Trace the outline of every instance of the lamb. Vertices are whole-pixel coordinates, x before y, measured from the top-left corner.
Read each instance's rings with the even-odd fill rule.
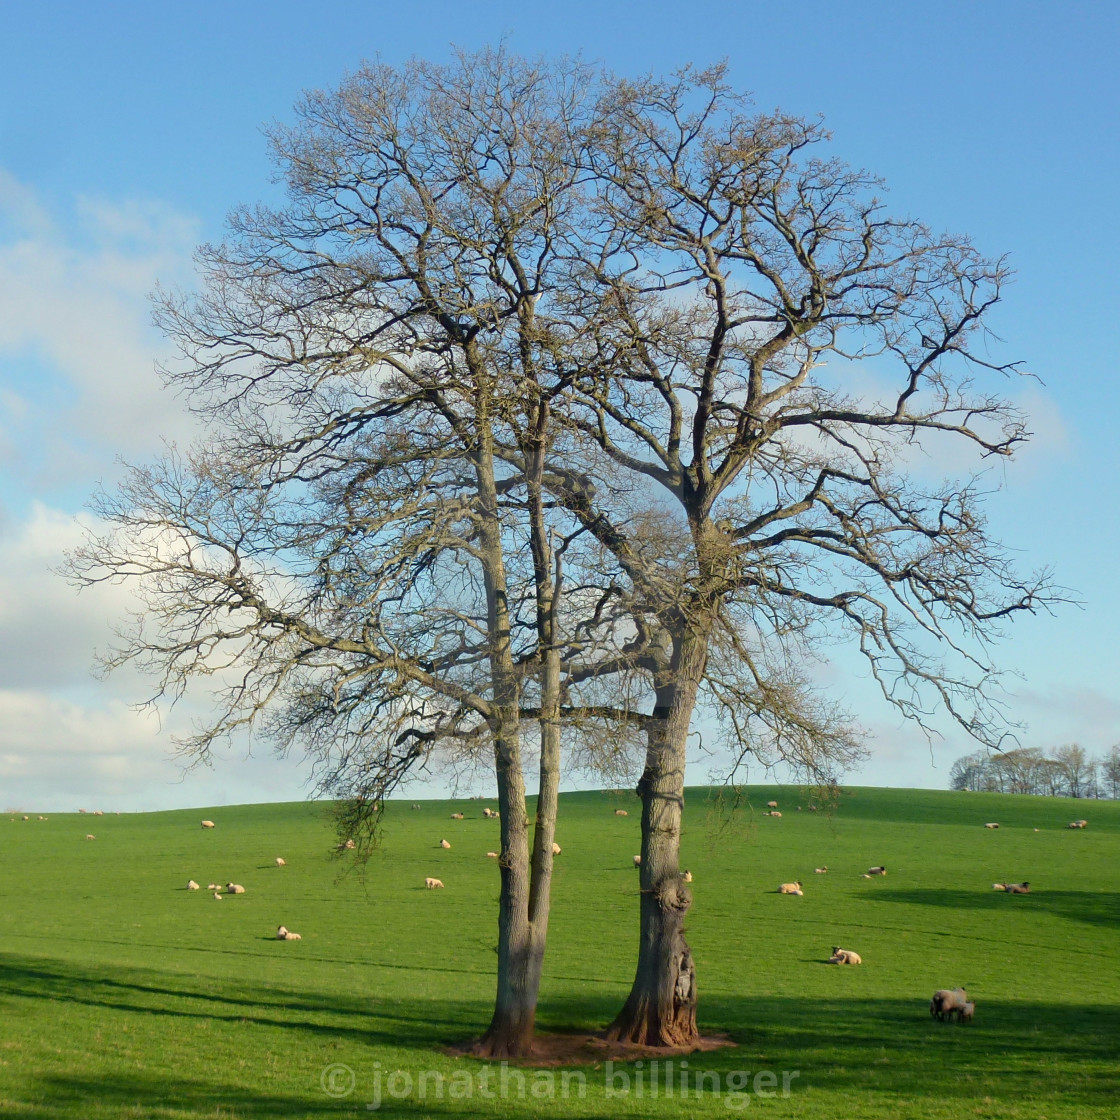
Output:
[[[460,812],[451,814],[451,819],[457,820],[461,820],[465,819],[464,814]]]
[[[245,887],[242,885],[230,882],[226,886],[227,893],[234,894],[245,894]]]
[[[92,834],[87,834],[85,838],[87,841],[91,841],[96,839],[96,837]]]
[[[1002,883],[992,883],[992,890],[995,891],[1002,892],[1007,891],[1008,888],[1006,884]]]
[[[814,869],[815,873],[820,874],[826,874],[828,871],[827,865]]]
[[[834,946],[828,963],[833,964],[858,965],[862,964],[862,958],[857,952],[842,949],[840,946]]]
[[[426,889],[439,889],[445,886],[439,878],[427,877],[425,880],[425,885]]]
[[[282,867],[286,866],[286,861],[281,857],[276,857],[275,863],[277,867]]]
[[[778,802],[773,800],[767,803],[767,808],[772,809],[778,809]]]
[[[802,885],[800,881],[790,883],[781,883],[777,889],[777,893],[781,894],[796,895],[800,896],[803,895]]]
[[[201,823],[201,827],[205,829],[211,829],[215,827],[214,822],[209,820],[203,820]]]
[[[682,877],[685,882],[693,882],[693,876],[690,870],[686,869],[682,872]]]
[[[975,1006],[974,1002],[969,1001],[964,1003],[963,1007],[959,1008],[957,1012],[958,1018],[958,1023],[971,1022],[974,1014]]]
[[[447,841],[445,839],[441,839],[440,843],[440,847],[444,849],[451,849],[451,844]]]
[[[562,850],[561,846],[557,843],[553,841],[551,848],[553,856],[561,854]]]
[[[190,891],[195,891],[200,889],[200,885],[192,879],[188,881],[187,888]]]
[[[885,876],[887,872],[886,866],[878,865],[880,866],[869,867],[867,874],[869,876]]]
[[[288,930],[283,925],[279,925],[277,932],[277,939],[288,941],[302,940],[302,935]]]
[[[636,868],[641,866],[641,855],[633,855],[633,864]]]
[[[614,815],[622,817],[628,816],[628,811],[623,809],[614,809]]]
[[[871,879],[872,877],[871,875],[867,873],[863,873],[860,877],[866,879]]]
[[[966,1006],[967,996],[964,987],[951,990],[939,989],[933,995],[930,1005],[930,1015],[941,1021],[951,1017],[953,1013],[958,1011]]]
[[[988,822],[990,823],[985,823],[984,827],[987,829],[997,829],[1001,826],[996,822]]]
[[[208,890],[215,891],[220,891],[220,885],[215,883],[210,883],[207,887]]]
[[[352,838],[338,844],[336,849],[337,851],[352,850],[356,849],[356,845]]]
[[[213,896],[216,900],[221,901],[222,897],[220,891],[215,890]]]
[[[499,858],[499,853],[494,851],[488,851],[486,854],[487,858],[491,858],[495,859]]]

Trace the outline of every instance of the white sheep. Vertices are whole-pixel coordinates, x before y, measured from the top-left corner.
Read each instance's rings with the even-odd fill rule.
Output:
[[[353,850],[357,847],[353,839],[348,839],[337,845],[337,851]]]
[[[487,858],[491,858],[495,859],[499,858],[499,853],[494,851],[488,851],[486,854]]]
[[[1087,825],[1087,820],[1081,819],[1070,822],[1067,828],[1074,829],[1084,829]]]
[[[622,817],[628,816],[628,811],[623,809],[614,809],[614,815]]]
[[[641,866],[641,855],[633,855],[633,864],[636,868]]]
[[[87,841],[91,841],[96,839],[96,837],[92,834],[87,834],[85,838]]]
[[[951,1019],[954,1012],[958,1012],[965,1007],[967,1000],[967,995],[964,987],[951,990],[939,989],[933,995],[930,1005],[930,1015],[940,1020]]]
[[[200,885],[192,879],[188,881],[187,888],[190,891],[195,891],[200,889]]]
[[[208,890],[215,891],[220,891],[220,884],[214,883],[210,883],[207,887]]]
[[[987,829],[998,829],[1000,826],[998,822],[988,822],[983,826]]]
[[[975,1009],[975,1003],[970,1001],[966,1001],[963,1006],[957,1010],[958,1019],[958,1023],[971,1021],[973,1017]]]
[[[460,812],[451,814],[451,819],[457,820],[461,820],[465,819],[464,814]]]
[[[789,883],[780,883],[776,893],[788,895],[803,895],[802,885],[800,881]]]
[[[826,874],[828,871],[827,865],[814,869],[815,873],[820,874]]]
[[[690,870],[686,869],[682,872],[682,877],[685,882],[693,882],[693,876]]]
[[[561,846],[557,843],[553,842],[551,850],[554,856],[561,854],[562,850]]]
[[[228,893],[237,895],[245,893],[245,886],[231,882],[226,884],[226,892]]]
[[[997,882],[992,884],[992,890],[999,892],[1004,892],[1008,889],[1006,884]]]
[[[767,808],[772,809],[778,809],[778,802],[774,800],[767,802]]]
[[[101,810],[95,810],[93,814],[94,815],[99,816],[103,816],[104,814],[105,813]],[[27,819],[26,817],[23,819]]]
[[[426,889],[437,889],[445,887],[439,878],[427,877],[425,880],[425,885]]]
[[[216,900],[221,901],[222,897],[220,891],[215,891],[213,896]]]
[[[444,849],[451,849],[451,844],[447,841],[445,839],[441,839],[440,843],[440,847]]]
[[[303,940],[300,934],[290,931],[282,925],[277,929],[277,939],[287,941]]]
[[[834,964],[853,965],[858,965],[862,964],[862,958],[857,952],[842,949],[840,946],[834,946],[828,963]]]
[[[214,822],[209,820],[203,820],[201,823],[201,827],[205,829],[211,829],[215,827]]]
[[[484,818],[490,818],[492,815],[492,810],[488,807],[483,807],[483,814]]]
[[[277,867],[282,867],[286,866],[286,861],[281,857],[276,857],[275,862]]]

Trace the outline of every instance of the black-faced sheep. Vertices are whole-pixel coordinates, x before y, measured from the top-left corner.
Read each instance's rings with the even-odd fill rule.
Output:
[[[226,884],[226,893],[238,895],[245,893],[245,887],[240,884],[230,882]]]
[[[447,841],[445,839],[441,839],[439,846],[444,849],[451,849],[451,844]]]
[[[967,995],[964,987],[951,990],[941,989],[934,992],[930,1005],[930,1015],[941,1021],[951,1018],[953,1013],[958,1011],[964,1007],[967,1001]]]
[[[858,965],[862,964],[862,958],[857,952],[842,949],[840,946],[834,946],[828,963],[833,964],[854,965]]]

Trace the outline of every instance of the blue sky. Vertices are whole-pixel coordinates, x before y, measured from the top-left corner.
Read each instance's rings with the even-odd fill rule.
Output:
[[[1018,276],[996,318],[1005,357],[1021,359],[1040,381],[1010,386],[1030,411],[1037,440],[1002,476],[989,516],[1025,568],[1051,566],[1085,605],[1016,626],[1001,661],[1022,676],[1012,684],[1012,715],[1029,723],[1024,743],[1042,746],[1077,740],[1097,754],[1120,739],[1120,602],[1116,582],[1119,383],[1112,373],[1111,331],[1120,299],[1115,225],[1120,181],[1120,7],[1106,3],[727,3],[426,4],[253,2],[181,5],[7,1],[0,16],[0,806],[134,809],[302,796],[298,764],[235,752],[210,772],[182,777],[166,756],[171,733],[190,719],[191,705],[156,719],[131,712],[145,685],[136,677],[91,678],[92,655],[129,603],[121,592],[76,596],[50,570],[77,535],[76,517],[96,480],[114,478],[118,456],[142,460],[166,438],[187,438],[190,428],[176,401],[160,391],[151,367],[165,347],[149,326],[146,296],[155,282],[189,283],[193,245],[220,236],[227,209],[274,192],[261,125],[286,118],[301,89],[333,85],[364,58],[446,57],[452,44],[472,48],[500,40],[526,54],[580,53],[627,74],[728,59],[735,84],[753,91],[759,107],[823,116],[834,134],[834,154],[885,177],[893,208],[942,229],[970,233],[986,253],[1008,253]],[[873,758],[855,780],[873,784],[945,785],[948,764],[970,744],[954,733],[931,746],[877,702],[864,681],[840,667],[833,686],[875,733]],[[704,781],[707,765],[700,759],[689,778]]]

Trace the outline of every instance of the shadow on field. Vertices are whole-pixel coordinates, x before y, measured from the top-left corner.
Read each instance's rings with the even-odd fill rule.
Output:
[[[935,889],[880,890],[875,895],[876,902],[894,902],[942,907],[959,911],[963,908],[978,910],[1025,910],[1044,913],[1089,924],[1120,927],[1120,894],[1071,890],[1053,890],[1041,888],[1025,895],[1010,895],[999,891]]]
[[[0,953],[0,1004],[8,1011],[29,1000],[90,1007],[99,1030],[112,1031],[104,1012],[144,1013],[149,1032],[180,1036],[179,1023],[195,1020],[259,1026],[283,1031],[283,1047],[293,1070],[308,1070],[300,1088],[245,1084],[268,1079],[260,1070],[223,1074],[223,1062],[206,1055],[203,1037],[193,1035],[191,1068],[164,1077],[110,1060],[95,1079],[70,1071],[36,1078],[36,1089],[47,1106],[38,1116],[72,1115],[74,1101],[93,1101],[160,1117],[176,1108],[191,1116],[300,1117],[363,1107],[376,1062],[391,1052],[393,1068],[450,1072],[481,1067],[468,1059],[450,1059],[442,1048],[480,1033],[491,1015],[489,1002],[427,995],[397,1000],[372,999],[355,992],[339,995],[138,969],[79,965],[55,960]],[[1045,1103],[1098,1108],[1106,1115],[1116,1096],[1116,1038],[1120,1036],[1120,1008],[1109,1006],[989,1001],[978,988],[976,1020],[970,1025],[940,1024],[929,1018],[927,992],[900,999],[818,999],[715,994],[701,1000],[701,1027],[705,1033],[727,1032],[737,1047],[693,1056],[693,1071],[798,1070],[800,1089],[863,1095],[884,1109],[935,1096],[953,1101],[964,1111],[983,1097],[1036,1110]],[[538,1026],[543,1031],[584,1031],[603,1027],[615,1014],[624,993],[565,985],[564,992],[543,992]],[[357,1074],[355,1093],[344,1103],[327,1095],[319,1080],[324,1053]],[[602,1072],[586,1071],[593,1090],[578,1115],[599,1117],[617,1114],[619,1101],[602,1101]],[[503,1102],[502,1113],[517,1118],[541,1115],[532,1099]],[[453,1100],[426,1100],[422,1108],[431,1115],[463,1116]],[[417,1101],[383,1101],[382,1113],[415,1113]]]

